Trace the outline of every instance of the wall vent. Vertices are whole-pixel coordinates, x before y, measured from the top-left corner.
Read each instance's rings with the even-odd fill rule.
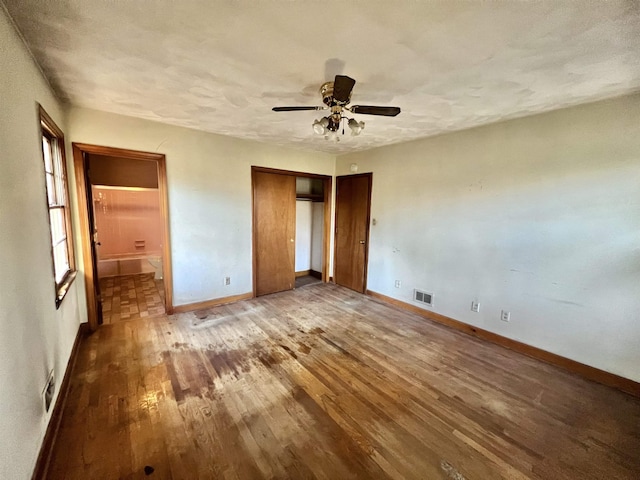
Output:
[[[433,306],[433,295],[434,294],[423,291],[415,289],[414,290],[414,298],[413,296],[414,301],[419,302],[425,304],[429,306]]]

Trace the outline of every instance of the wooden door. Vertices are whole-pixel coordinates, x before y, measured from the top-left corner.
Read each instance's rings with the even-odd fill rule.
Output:
[[[103,325],[103,319],[101,289],[98,268],[98,248],[101,244],[98,239],[98,232],[95,223],[95,218],[93,208],[93,201],[88,203],[89,207],[89,220],[91,227],[91,239],[92,267],[94,282],[94,287],[96,303],[96,307],[97,325]]]
[[[295,191],[296,185],[294,176],[288,175],[263,172],[254,170],[252,176],[253,185],[254,271],[255,292],[257,296],[293,289],[295,282]]]
[[[365,293],[366,284],[369,231],[370,202],[372,178],[371,174],[356,175],[337,177],[336,190],[335,256],[334,263],[334,281],[338,284],[359,292]]]
[[[83,154],[86,171],[86,185],[87,199],[88,221],[90,228],[90,244],[94,294],[96,319],[97,325],[103,325],[103,320],[101,289],[98,273],[98,247],[101,245],[98,239],[98,232],[96,226],[94,208],[93,190],[90,180],[89,163],[84,152]]]

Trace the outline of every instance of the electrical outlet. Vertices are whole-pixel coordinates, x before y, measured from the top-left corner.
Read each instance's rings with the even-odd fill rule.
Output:
[[[401,286],[401,282],[400,280],[396,280],[395,283],[395,288],[400,288]]]
[[[231,280],[230,277],[226,276],[228,277],[224,277],[224,284],[225,286],[229,286],[231,284]]]
[[[501,312],[501,320],[505,322],[510,322],[510,312],[503,310]]]
[[[472,301],[471,306],[471,311],[475,312],[479,312],[480,307],[480,303],[475,301]]]

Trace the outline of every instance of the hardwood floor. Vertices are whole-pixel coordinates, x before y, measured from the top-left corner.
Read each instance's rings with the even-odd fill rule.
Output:
[[[99,279],[102,303],[103,323],[108,324],[118,322],[122,320],[130,320],[161,315],[165,314],[164,297],[164,290],[162,280],[154,280],[154,273],[145,273],[141,274],[124,275]]]
[[[166,479],[252,478],[481,479],[637,479],[640,475],[640,399],[580,378],[543,363],[471,337],[332,284],[321,284],[191,313],[107,324],[82,342],[50,470],[50,478],[81,479],[149,478]]]
[[[303,275],[305,276],[296,277],[295,282],[295,288],[301,288],[310,285],[320,283],[322,282],[322,280],[318,278],[311,275]]]

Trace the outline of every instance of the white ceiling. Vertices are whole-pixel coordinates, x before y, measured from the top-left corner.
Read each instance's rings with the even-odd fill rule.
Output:
[[[337,154],[362,150],[628,93],[640,90],[640,1],[555,0],[547,1],[341,0],[337,1],[247,0],[207,1],[3,0],[57,94],[73,104],[222,134]],[[367,125],[359,137],[344,136],[338,144],[314,135],[311,125],[321,112],[271,112],[272,105],[322,105],[317,89],[339,72],[357,79],[351,104],[400,106],[403,112],[395,118],[358,115]]]

